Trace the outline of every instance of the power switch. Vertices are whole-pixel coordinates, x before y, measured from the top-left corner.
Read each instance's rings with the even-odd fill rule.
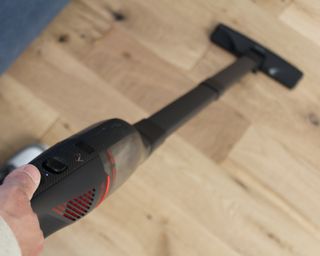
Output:
[[[54,158],[50,158],[46,160],[45,161],[42,165],[45,170],[50,172],[52,173],[59,174],[67,170],[67,166],[65,164]]]

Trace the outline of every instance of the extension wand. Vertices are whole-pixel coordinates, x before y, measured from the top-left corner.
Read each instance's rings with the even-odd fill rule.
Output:
[[[124,183],[137,167],[171,134],[210,103],[216,100],[238,80],[248,73],[262,71],[291,90],[302,76],[300,71],[266,48],[224,25],[219,25],[211,35],[211,41],[237,56],[237,60],[232,64],[217,74],[202,82],[195,88],[148,118],[132,125],[122,120],[114,119],[100,122],[60,142],[47,150],[30,162],[40,170],[42,177],[42,181],[31,202],[33,210],[37,214],[45,237],[79,220],[103,202],[105,198],[117,189],[120,185]]]

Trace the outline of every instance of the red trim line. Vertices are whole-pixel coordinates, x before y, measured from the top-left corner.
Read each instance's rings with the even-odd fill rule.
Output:
[[[74,199],[74,200],[83,207],[87,209],[88,210],[89,209],[88,204],[87,206],[84,202],[77,198]]]
[[[58,214],[62,216],[63,214],[63,212],[62,212],[56,208],[51,209]]]
[[[80,199],[88,205],[92,204],[91,203],[88,198],[87,198],[84,196],[79,196]]]
[[[61,211],[64,211],[65,209],[66,208],[62,205],[57,205],[59,206],[55,207]]]
[[[107,157],[111,164],[112,177],[112,181],[114,182],[116,178],[116,165],[114,157],[111,151],[109,149],[106,153]]]
[[[84,208],[79,205],[79,203],[76,203],[72,201],[69,201],[70,204],[77,208],[78,208],[79,211],[83,212],[87,212],[87,209]]]
[[[104,200],[108,194],[109,193],[110,183],[110,176],[107,176],[106,181],[106,188],[104,193],[96,207],[98,207]]]
[[[68,206],[69,208],[70,209],[79,215],[83,216],[83,212],[80,211],[74,207],[70,205]]]

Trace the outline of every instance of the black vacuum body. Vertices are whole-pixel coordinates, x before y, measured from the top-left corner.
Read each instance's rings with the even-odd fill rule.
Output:
[[[81,218],[103,202],[104,199],[124,182],[132,173],[136,168],[148,155],[148,149],[144,144],[140,135],[134,127],[126,122],[118,119],[111,119],[97,124],[55,145],[30,162],[38,168],[42,175],[41,183],[32,200],[32,206],[38,216],[44,235],[47,236],[61,228],[74,222]]]
[[[54,232],[79,220],[99,205],[110,194],[117,189],[148,156],[171,134],[210,103],[216,100],[239,79],[248,73],[261,71],[273,78],[289,89],[293,88],[302,76],[301,72],[287,62],[264,47],[224,25],[219,25],[211,36],[211,41],[219,45],[234,54],[237,58],[235,62],[217,74],[205,80],[192,90],[148,118],[132,125],[122,120],[116,119],[101,122],[55,145],[30,162],[40,170],[42,177],[41,184],[35,193],[31,203],[34,210],[39,217],[40,225],[46,237]]]

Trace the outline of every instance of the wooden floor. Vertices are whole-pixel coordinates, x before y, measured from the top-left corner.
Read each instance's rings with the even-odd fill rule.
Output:
[[[134,174],[130,180],[97,210],[78,223],[52,236],[46,241],[45,256],[67,255],[92,256],[108,255],[117,256],[192,256],[196,255],[255,256],[293,256],[320,255],[320,71],[320,2],[316,0],[147,0],[74,0],[29,48],[0,80],[0,157],[1,161],[26,144],[39,140],[50,145],[99,120],[118,117],[134,122],[146,116],[194,86],[197,82],[218,71],[233,61],[233,57],[208,41],[208,34],[219,22],[223,22],[253,38],[285,57],[305,72],[304,78],[295,91],[288,91],[262,74],[247,76],[219,102],[212,105],[172,137]]]

